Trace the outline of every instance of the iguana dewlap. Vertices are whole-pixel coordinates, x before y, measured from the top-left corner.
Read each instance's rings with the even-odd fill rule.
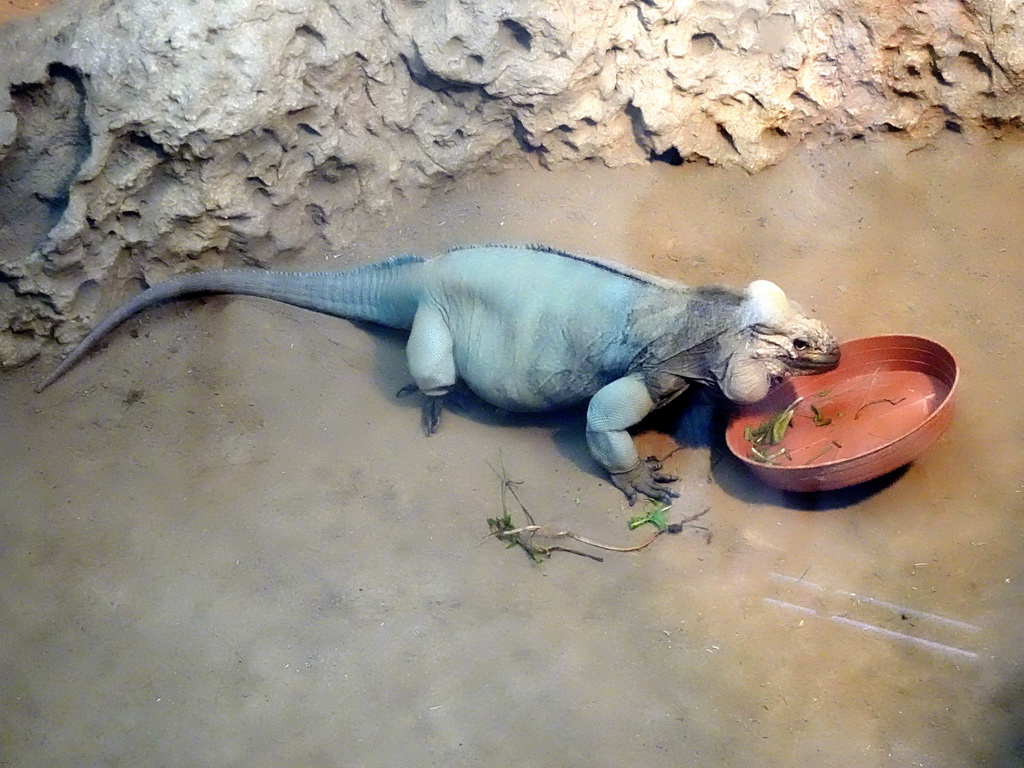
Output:
[[[410,330],[406,356],[413,381],[426,397],[424,420],[428,433],[437,427],[440,400],[460,379],[485,401],[511,411],[545,411],[589,400],[586,436],[590,451],[632,503],[638,492],[663,501],[674,495],[656,460],[640,460],[627,429],[695,383],[713,386],[734,402],[751,403],[764,397],[771,386],[789,375],[822,372],[838,365],[838,344],[822,322],[806,317],[774,283],[758,280],[741,291],[717,286],[689,287],[603,261],[536,247],[486,246],[456,249],[430,260],[408,255],[347,271],[314,273],[232,270],[186,274],[156,285],[125,303],[95,327],[36,389],[42,392],[119,323],[149,306],[185,295],[228,293],[265,297],[320,312]]]

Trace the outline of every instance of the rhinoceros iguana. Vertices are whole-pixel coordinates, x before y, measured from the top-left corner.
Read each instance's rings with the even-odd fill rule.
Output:
[[[764,397],[772,385],[791,375],[829,371],[839,363],[838,344],[824,324],[803,314],[774,283],[758,279],[742,290],[718,286],[690,287],[604,261],[542,247],[491,246],[456,248],[432,260],[408,255],[345,271],[313,273],[254,270],[228,270],[186,274],[155,285],[123,304],[95,327],[36,389],[40,392],[69,369],[108,332],[134,314],[157,303],[188,295],[224,293],[264,297],[324,313],[410,330],[406,359],[415,385],[425,396],[422,421],[428,434],[438,427],[441,399],[460,379],[483,400],[510,411],[545,411],[588,400],[586,436],[590,451],[632,503],[639,492],[660,501],[676,495],[666,484],[674,481],[653,458],[641,459],[627,430],[654,409],[666,404],[694,382],[715,387],[731,401],[748,404]]]

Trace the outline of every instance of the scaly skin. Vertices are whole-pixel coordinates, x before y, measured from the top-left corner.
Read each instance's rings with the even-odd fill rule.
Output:
[[[632,504],[639,493],[664,502],[676,495],[669,485],[675,480],[652,459],[640,460],[627,429],[695,383],[715,387],[733,402],[748,403],[764,398],[770,387],[789,376],[828,371],[839,363],[838,343],[823,324],[804,315],[772,282],[755,281],[742,290],[719,287],[689,287],[606,262],[538,247],[486,246],[453,250],[429,261],[411,255],[343,272],[295,273],[254,270],[232,270],[184,275],[153,287],[127,302],[96,326],[37,388],[40,392],[69,369],[104,336],[129,317],[157,303],[189,295],[227,293],[262,296],[328,314],[408,329],[407,359],[415,385],[426,396],[423,421],[428,434],[438,427],[441,399],[459,379],[484,400],[511,411],[544,411],[589,400],[586,436],[591,452]]]

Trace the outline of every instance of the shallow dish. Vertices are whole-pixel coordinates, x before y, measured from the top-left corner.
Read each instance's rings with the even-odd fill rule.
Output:
[[[763,481],[780,489],[795,491],[834,490],[879,477],[912,461],[945,432],[953,416],[959,369],[951,353],[936,342],[917,336],[889,335],[859,339],[842,344],[840,365],[834,370],[817,376],[794,377],[773,391],[765,400],[740,410],[727,425],[726,440],[729,449]],[[780,444],[753,446],[744,434],[771,419],[797,401],[789,428]]]

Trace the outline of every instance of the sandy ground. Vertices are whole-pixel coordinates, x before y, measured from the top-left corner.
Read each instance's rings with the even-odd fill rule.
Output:
[[[39,13],[55,3],[56,0],[0,0],[0,25],[12,20]]]
[[[306,264],[333,266],[481,241],[538,242],[609,258],[692,283],[773,278],[846,338],[894,331],[930,335],[953,349],[964,371],[959,413],[949,434],[905,471],[864,488],[805,497],[768,490],[721,450],[720,425],[699,397],[665,414],[640,436],[643,452],[663,454],[683,479],[673,518],[711,508],[701,521],[711,528],[662,537],[644,552],[594,561],[562,552],[540,565],[484,535],[501,502],[493,466],[503,464],[536,519],[609,542],[639,541],[625,526],[631,511],[587,455],[581,412],[535,417],[504,415],[469,399],[449,410],[437,437],[421,436],[416,402],[393,395],[407,381],[401,336],[261,300],[222,297],[158,308],[129,323],[43,396],[30,393],[49,360],[0,378],[0,766],[439,766],[1012,766],[1024,762],[1020,525],[1024,412],[1018,393],[1023,277],[1024,143],[1006,141],[976,146],[957,139],[940,148],[860,142],[805,153],[756,176],[698,166],[517,172],[467,179],[366,223],[352,252]]]

